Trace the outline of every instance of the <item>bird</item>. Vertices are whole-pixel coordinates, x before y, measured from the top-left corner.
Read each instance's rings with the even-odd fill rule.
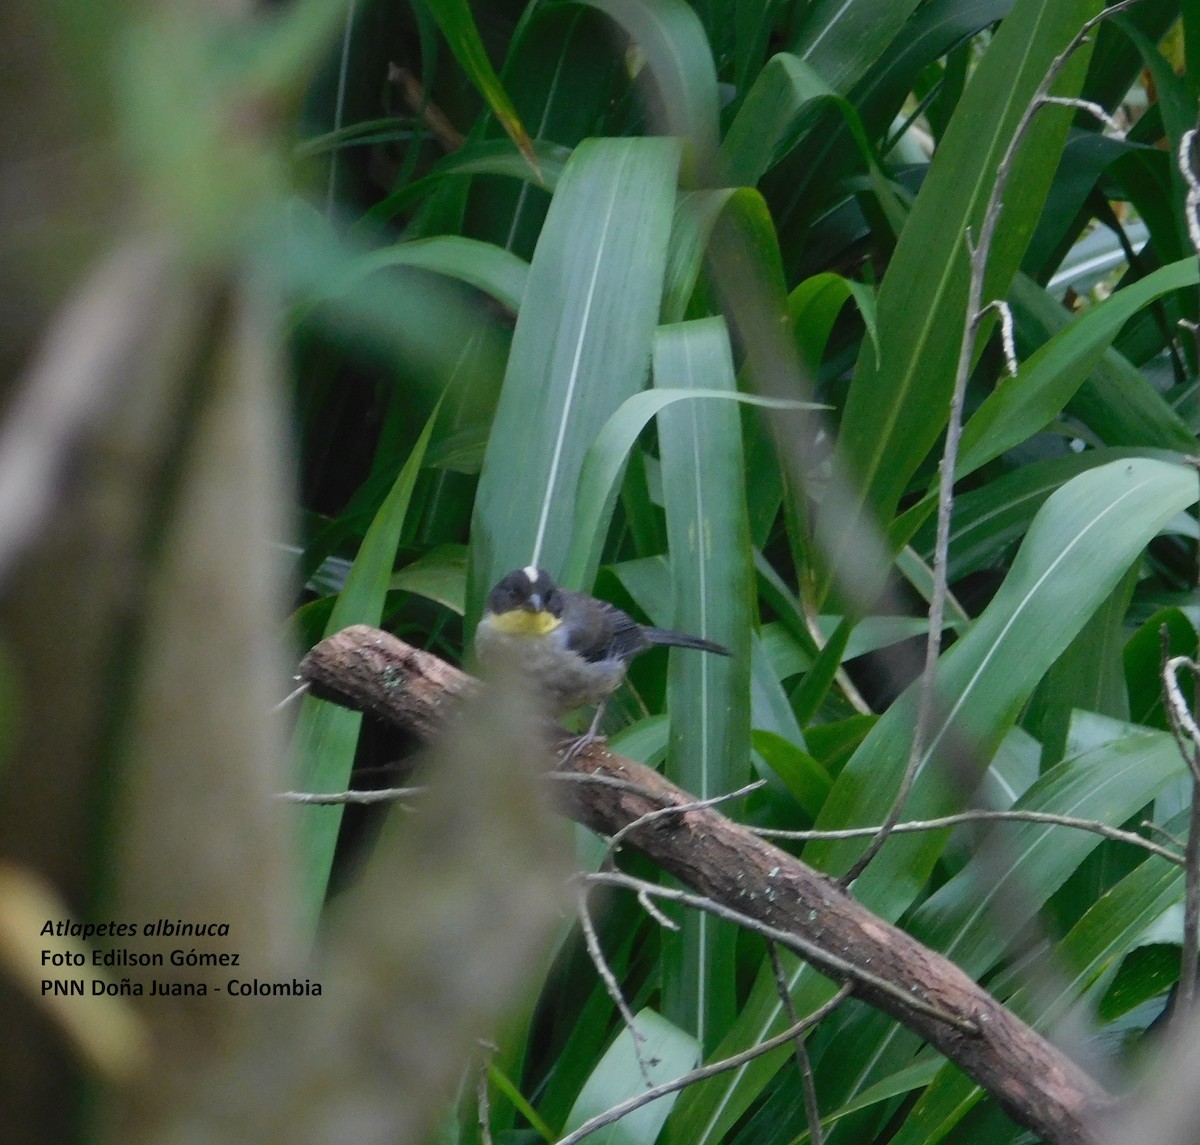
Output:
[[[505,574],[489,593],[484,614],[475,632],[475,656],[484,669],[506,663],[518,665],[531,681],[539,699],[555,718],[585,706],[596,705],[596,712],[588,732],[576,742],[573,752],[595,739],[607,698],[619,687],[633,658],[653,646],[666,645],[730,657],[730,651],[718,643],[680,632],[643,625],[612,604],[584,593],[561,589],[545,569],[529,566]]]

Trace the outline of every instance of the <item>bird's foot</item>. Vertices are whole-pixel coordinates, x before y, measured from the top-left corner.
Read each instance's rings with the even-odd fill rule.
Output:
[[[604,712],[604,703],[602,702],[598,707],[586,732],[570,741],[561,757],[559,766],[565,766],[575,759],[580,753],[593,743],[606,739],[598,732]]]

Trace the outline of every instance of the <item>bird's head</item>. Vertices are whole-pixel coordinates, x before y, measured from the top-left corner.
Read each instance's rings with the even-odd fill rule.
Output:
[[[564,600],[562,594],[546,570],[529,566],[506,574],[495,586],[488,596],[486,613],[490,623],[503,632],[522,635],[542,635],[556,628],[561,622]]]

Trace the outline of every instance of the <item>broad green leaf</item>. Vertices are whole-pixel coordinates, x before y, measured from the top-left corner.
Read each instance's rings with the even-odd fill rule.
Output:
[[[1131,43],[1125,29],[1128,25],[1137,28],[1157,43],[1179,19],[1180,11],[1178,0],[1148,0],[1133,6],[1122,14],[1119,21],[1107,21],[1097,30],[1096,45],[1083,94],[1110,110],[1117,108],[1144,67],[1143,60],[1136,46]],[[1195,59],[1194,53],[1188,59]]]
[[[353,624],[379,625],[399,541],[413,491],[437,415],[435,410],[364,538],[323,634],[327,637]],[[362,718],[360,714],[313,697],[305,697],[292,740],[300,790],[315,792],[347,790]],[[310,929],[314,928],[324,899],[343,808],[335,805],[298,807],[300,840],[296,851],[303,865],[302,903]]]
[[[551,191],[555,188],[570,153],[568,149],[556,144],[537,141],[531,146],[537,167],[530,167],[529,160],[507,139],[469,143],[437,163],[429,174],[400,188],[373,205],[353,227],[350,234],[375,233],[402,211],[428,196],[447,178],[479,174],[506,176]]]
[[[831,88],[841,92],[847,91],[881,55],[918,6],[918,0],[817,0],[804,11],[804,20],[790,49],[816,71]]]
[[[1024,364],[1015,378],[1003,380],[964,426],[956,477],[967,475],[1035,433],[1059,415],[1096,366],[1126,322],[1141,309],[1168,292],[1197,284],[1200,276],[1195,257],[1163,267],[1094,306],[1055,335]]]
[[[571,543],[560,580],[565,585],[576,588],[588,586],[594,577],[628,456],[642,430],[657,413],[677,401],[693,399],[700,400],[734,401],[769,408],[799,408],[799,403],[764,398],[735,391],[711,389],[673,389],[657,387],[628,397],[605,423],[584,457],[574,508],[575,522]]]
[[[793,694],[792,700],[797,719],[803,724],[811,723],[824,700],[847,653],[848,641],[855,627],[849,620],[843,619],[830,635],[799,686]]]
[[[605,422],[627,397],[643,388],[658,313],[675,192],[679,147],[670,139],[588,140],[575,149],[555,194],[532,262],[477,494],[472,534],[468,619],[490,585],[508,570],[537,562],[557,573],[566,557],[571,534],[574,502],[583,458]]]
[[[825,108],[832,108],[843,118],[871,174],[874,188],[883,201],[890,202],[892,195],[880,173],[874,149],[854,106],[836,92],[807,63],[793,55],[781,53],[772,57],[755,81],[722,142],[720,159],[730,182],[753,187],[793,144],[798,133],[812,117]]]
[[[752,734],[755,750],[784,784],[796,802],[806,813],[815,818],[824,802],[832,785],[831,777],[812,756],[792,742],[772,732],[756,728]]]
[[[684,162],[685,171],[699,162],[699,173],[704,170],[716,148],[718,120],[718,96],[716,70],[704,29],[694,9],[682,0],[580,0],[610,16],[627,33],[644,57],[645,64],[654,78],[662,124],[657,130],[684,140],[687,146]]]
[[[643,1064],[652,1084],[660,1084],[674,1079],[694,1068],[700,1055],[699,1047],[693,1038],[653,1010],[646,1008],[635,1014],[635,1024],[643,1039],[636,1048],[629,1029],[622,1030],[589,1077],[571,1110],[563,1129],[564,1135],[578,1128],[589,1119],[644,1091],[647,1085]],[[645,1145],[655,1140],[679,1094],[668,1094],[590,1136],[588,1140],[599,1145]]]
[[[1176,412],[1154,389],[1144,375],[1119,353],[1110,349],[1101,358],[1069,404],[1068,410],[1082,421],[1109,446],[1145,446],[1189,452],[1196,450],[1196,437]],[[1039,344],[1072,320],[1060,303],[1022,274],[1013,279],[1009,297],[1012,305],[1019,343],[1027,336]]]
[[[981,31],[1005,18],[1013,6],[1013,0],[930,0],[919,7],[891,41],[885,52],[850,94],[872,133],[883,130],[894,119],[905,99],[919,82],[921,72]]]
[[[976,765],[981,772],[1036,683],[1074,637],[1161,526],[1196,499],[1197,479],[1181,466],[1133,458],[1081,474],[1052,495],[1039,512],[999,592],[968,632],[939,660],[935,688],[942,699],[922,756],[922,768],[906,810],[907,817],[931,817],[950,809],[954,801],[937,760],[939,748],[962,738],[976,745]],[[880,822],[888,809],[909,755],[918,685],[913,685],[882,717],[838,779],[818,826]],[[922,835],[894,840],[855,884],[856,897],[885,918],[894,919],[907,908],[927,877],[945,838]],[[817,842],[806,848],[806,859],[821,870],[844,870],[862,847],[855,844]]]
[[[404,266],[426,270],[458,279],[487,293],[515,313],[519,311],[529,267],[522,259],[492,244],[460,236],[447,235],[396,244],[350,261],[346,267],[344,276],[330,285],[330,293],[340,293],[361,279],[389,267]]]
[[[651,766],[657,766],[665,756],[669,737],[668,717],[664,714],[646,717],[635,724],[614,733],[608,740],[614,750],[633,759]]]
[[[1162,660],[1161,634],[1164,627],[1168,634],[1168,655],[1195,658],[1197,654],[1197,632],[1185,614],[1177,607],[1157,610],[1128,640],[1123,656],[1130,706],[1129,719],[1138,724],[1169,730],[1163,705],[1162,686],[1159,673]]]
[[[552,1070],[537,1098],[537,1109],[541,1118],[556,1128],[565,1124],[570,1111],[602,1055],[602,1051],[610,1039],[615,1006],[605,984],[598,980],[588,983],[590,988],[562,1048],[555,1058]],[[616,923],[616,929],[609,932],[620,936],[615,946],[608,944],[605,951],[610,968],[619,980],[628,972],[631,952],[640,938],[641,921],[630,908],[642,909],[628,896],[624,896],[605,909],[605,925]],[[577,862],[580,870],[596,870],[600,860],[589,855]],[[582,828],[576,827],[577,841],[584,840],[604,846],[598,838]],[[547,1142],[556,1141],[561,1134],[556,1132]]]
[[[1022,718],[1022,725],[1043,744],[1042,764],[1048,768],[1063,758],[1073,711],[1078,709],[1122,720],[1129,719],[1129,705],[1122,664],[1126,614],[1141,570],[1136,564],[1131,566],[1114,590],[1088,621],[1035,689]]]
[[[782,738],[796,748],[804,749],[803,733],[793,711],[779,674],[760,634],[752,632],[751,645],[751,673],[750,684],[751,726]],[[794,644],[788,641],[792,650],[799,651]]]
[[[873,1084],[852,1100],[840,1106],[836,1112],[822,1119],[822,1125],[834,1124],[842,1118],[883,1101],[910,1093],[931,1083],[945,1064],[937,1057],[931,1057],[899,1070]],[[798,1139],[797,1145],[812,1138],[810,1133]]]
[[[1164,996],[1178,980],[1180,972],[1180,947],[1172,942],[1149,943],[1143,939],[1138,946],[1128,953],[1106,987],[1098,1008],[1098,1015],[1102,1020],[1111,1021],[1122,1017],[1145,1002]]]
[[[1006,550],[1024,535],[1037,512],[1053,492],[1081,473],[1123,460],[1151,456],[1163,461],[1177,460],[1177,456],[1164,451],[1106,448],[1052,458],[1026,465],[956,498],[951,530],[949,575],[952,581],[997,563]],[[927,559],[931,559],[935,532],[934,522],[930,521],[915,535],[914,544]]]
[[[628,74],[621,45],[612,34],[608,19],[600,13],[571,4],[528,6],[514,31],[502,72],[503,83],[532,136],[540,167],[541,149],[551,141],[569,149],[585,138],[622,135],[627,116],[623,105],[628,96]],[[472,232],[528,259],[532,255],[550,200],[533,181],[485,178],[472,181],[470,209]]]
[[[734,1070],[688,1088],[668,1120],[666,1141],[671,1145],[713,1145],[726,1139],[728,1133],[783,1064],[795,1058],[787,1046],[756,1058]],[[716,1060],[757,1044],[786,1028],[789,1018],[780,1005],[775,977],[768,959],[764,963],[753,988],[724,1042],[707,1056],[708,1060]],[[837,991],[834,984],[813,974],[804,975],[804,987],[793,994],[793,1004],[799,1016],[810,1012],[828,1000]],[[796,982],[804,966],[787,950],[779,951],[790,984]]]
[[[821,362],[826,344],[834,324],[847,301],[852,298],[864,322],[868,336],[872,342],[877,342],[874,292],[868,287],[832,272],[825,272],[808,278],[794,289],[789,296],[789,309],[802,359],[810,370],[815,371]]]
[[[424,0],[426,7],[432,13],[456,58],[481,94],[504,129],[533,167],[535,162],[532,144],[489,58],[467,0]]]
[[[441,604],[461,616],[465,607],[465,586],[467,562],[466,546],[444,543],[392,574],[389,589],[415,593]]]
[[[969,229],[977,234],[1000,161],[1026,107],[1053,60],[1096,7],[1092,0],[1019,0],[990,43],[961,100],[906,223],[877,297],[878,354],[865,342],[847,398],[835,458],[835,472],[849,488],[860,491],[864,516],[855,510],[823,515],[818,526],[835,580],[841,563],[853,560],[863,520],[887,525],[914,472],[940,436],[948,411],[959,350],[968,280],[968,260],[963,238]],[[1017,156],[1004,198],[1004,209],[991,255],[982,297],[989,299],[1005,295],[1042,205],[1070,119],[1068,108],[1041,109]],[[1069,96],[1082,80],[1088,52],[1085,46],[1068,65],[1054,90]]]
[[[777,240],[769,208],[760,193],[752,188],[743,187],[691,192],[681,195],[676,211],[666,276],[662,316],[663,323],[682,321],[686,316],[714,231],[721,222],[733,222],[747,238],[759,259],[759,270],[782,301],[786,291]]]
[[[771,29],[772,0],[735,0],[734,6],[735,42],[735,57],[736,61],[734,82],[738,92],[746,90],[753,72],[757,71],[766,52]]]
[[[671,733],[666,775],[691,793],[703,799],[741,787],[749,776],[750,718],[749,688],[753,574],[745,500],[741,424],[736,407],[727,402],[695,401],[665,405],[657,414],[675,613],[671,627],[723,643],[733,654],[728,658],[683,650],[672,652],[668,691]],[[715,1045],[733,1020],[735,929],[704,915],[686,914],[674,958],[675,936],[664,935],[664,1008],[677,1024],[693,1033],[706,1050]],[[654,347],[655,388],[717,389],[737,393],[732,355],[724,320],[713,318],[659,328]]]
[[[907,929],[919,940],[947,955],[972,977],[979,978],[1001,960],[1024,926],[1103,839],[1094,833],[1036,823],[997,823],[990,829],[999,849],[977,857],[917,909]],[[1136,733],[1063,761],[1045,773],[1017,803],[1017,808],[1120,824],[1153,801],[1159,791],[1182,775],[1184,764],[1172,739],[1163,732]]]

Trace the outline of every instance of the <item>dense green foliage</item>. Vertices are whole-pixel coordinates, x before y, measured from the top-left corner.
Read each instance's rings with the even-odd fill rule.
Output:
[[[297,165],[316,205],[292,212],[288,247],[313,259],[293,320],[307,599],[297,616],[304,641],[362,620],[458,660],[490,583],[531,559],[655,623],[702,632],[736,650],[729,663],[651,655],[638,665],[614,742],[702,797],[769,780],[729,813],[764,827],[838,827],[879,823],[893,800],[911,748],[916,708],[913,656],[867,656],[920,636],[933,550],[934,490],[965,319],[969,235],[978,235],[1003,152],[1043,75],[1097,6],[1089,0],[768,3],[626,0],[510,5],[360,3],[347,56],[312,87]],[[1196,113],[1198,28],[1180,24],[1179,3],[1150,0],[1105,24],[1065,67],[1054,92],[1095,101],[1130,126],[1124,138],[1077,108],[1040,109],[1012,170],[983,294],[1011,305],[1020,369],[1007,378],[994,315],[971,367],[949,555],[951,633],[936,674],[943,695],[906,818],[940,815],[971,801],[1179,829],[1182,764],[1165,728],[1158,682],[1161,625],[1178,654],[1195,651],[1195,474],[1181,460],[1196,451],[1197,291],[1177,150]],[[1179,869],[1097,836],[1044,825],[1007,824],[985,858],[971,835],[945,831],[893,839],[857,885],[856,896],[951,958],[1045,1032],[1079,1006],[1114,1065],[1158,1012],[1173,975],[1147,953],[1179,941]],[[788,1024],[761,940],[689,916],[672,935],[628,901],[613,900],[599,918],[604,950],[633,1008],[645,1011],[657,1079],[755,1044]],[[573,931],[565,932],[536,1002],[511,1028],[493,1065],[492,1128],[500,1140],[559,1134],[643,1086],[630,1039]],[[834,1142],[1009,1142],[1023,1137],[970,1082],[880,1015],[848,1004],[811,1039],[820,1103]],[[609,1131],[612,1141],[750,1145],[806,1139],[799,1081],[786,1048],[670,1099]],[[350,783],[358,719],[307,700],[298,735],[304,785],[334,790]],[[341,816],[307,810],[310,905],[320,902]],[[792,998],[801,1013],[829,997],[833,986],[789,958]],[[864,844],[813,842],[803,858],[837,875]],[[465,1099],[446,1139],[474,1140],[479,1129]],[[1040,977],[1022,959],[1042,943],[1054,972]],[[780,401],[823,403],[821,423]],[[737,391],[773,399],[768,405],[723,400]]]

